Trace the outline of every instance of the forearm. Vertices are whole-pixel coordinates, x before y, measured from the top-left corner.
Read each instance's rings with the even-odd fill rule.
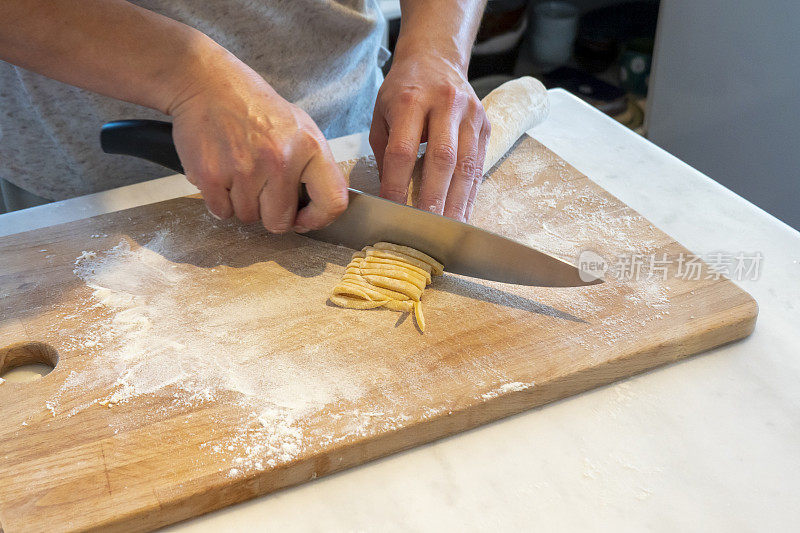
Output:
[[[176,100],[190,89],[194,77],[212,62],[226,62],[234,58],[202,33],[183,24],[121,0],[3,0],[0,4],[0,59],[60,81],[115,98],[146,106],[168,113]]]
[[[395,48],[395,57],[401,59],[419,54],[434,53],[448,61],[464,72],[468,65],[472,47],[482,15],[486,0],[401,0],[401,26],[397,44]]]

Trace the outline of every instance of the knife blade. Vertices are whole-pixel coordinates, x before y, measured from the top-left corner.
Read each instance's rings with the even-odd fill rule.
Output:
[[[448,272],[494,281],[524,285],[551,287],[567,287],[593,285],[604,280],[587,275],[569,263],[546,253],[493,233],[446,217],[364,193],[349,188],[349,205],[345,212],[324,229],[308,232],[307,236],[323,241],[356,249],[383,241],[412,247],[433,257],[443,264]],[[166,122],[147,120],[124,120],[105,124],[101,130],[101,147],[106,153],[136,156],[156,163],[180,173],[184,173],[172,139],[172,125]],[[301,206],[309,200],[303,186],[301,193]]]
[[[383,241],[409,246],[427,254],[444,264],[446,271],[487,280],[531,286],[567,287],[597,284],[603,280],[582,281],[578,268],[560,259],[489,231],[439,215],[350,189],[348,209],[330,225],[323,229],[306,233],[309,237],[357,249]]]

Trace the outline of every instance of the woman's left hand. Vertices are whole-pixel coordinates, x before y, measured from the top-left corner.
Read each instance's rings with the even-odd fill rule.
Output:
[[[467,80],[465,71],[443,58],[431,54],[411,56],[403,59],[396,58],[377,96],[369,140],[377,161],[381,180],[380,196],[405,204],[412,172],[421,142],[428,142],[423,164],[418,207],[465,222],[470,216],[482,174],[485,153],[490,131],[490,125],[480,101]]]

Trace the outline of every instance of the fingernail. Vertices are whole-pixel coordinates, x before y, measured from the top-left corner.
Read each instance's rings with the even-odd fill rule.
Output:
[[[298,225],[293,227],[293,231],[296,233],[300,233],[300,234],[309,232],[310,231],[309,229]]]

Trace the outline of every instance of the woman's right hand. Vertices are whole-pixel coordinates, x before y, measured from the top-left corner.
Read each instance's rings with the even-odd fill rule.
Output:
[[[0,59],[44,75],[95,92],[162,111],[173,116],[173,138],[188,179],[200,189],[211,212],[222,219],[235,215],[246,223],[260,220],[271,232],[300,231],[326,226],[347,207],[346,181],[334,161],[322,133],[307,114],[278,95],[263,78],[214,41],[197,30],[129,2],[118,0],[49,0],[41,3],[28,0],[1,0],[0,5]],[[297,212],[299,182],[305,183],[311,203]]]
[[[245,223],[260,221],[269,232],[278,233],[290,231],[302,232],[325,227],[346,209],[348,200],[346,180],[336,164],[323,135],[312,119],[301,109],[280,97],[262,77],[224,50],[219,49],[204,60],[205,64],[196,81],[192,81],[167,110],[173,117],[173,138],[188,180],[200,189],[210,212],[221,219],[235,216]],[[311,201],[307,206],[297,211],[299,183],[304,183]]]

